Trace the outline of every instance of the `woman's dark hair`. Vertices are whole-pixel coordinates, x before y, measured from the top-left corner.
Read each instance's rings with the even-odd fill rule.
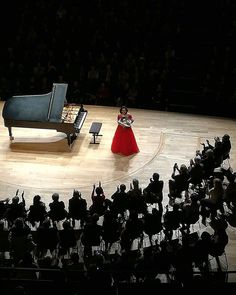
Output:
[[[120,109],[120,113],[122,113],[122,109],[125,109],[127,114],[128,112],[128,108],[126,106],[122,106]]]

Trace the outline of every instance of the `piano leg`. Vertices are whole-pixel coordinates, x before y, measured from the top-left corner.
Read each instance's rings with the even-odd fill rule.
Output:
[[[67,134],[67,139],[69,147],[71,144],[71,135],[69,134]]]
[[[70,147],[73,142],[77,137],[78,136],[74,133],[72,134],[67,134],[67,138],[68,144]]]
[[[15,139],[14,138],[12,135],[12,127],[8,127],[9,135],[11,141]]]

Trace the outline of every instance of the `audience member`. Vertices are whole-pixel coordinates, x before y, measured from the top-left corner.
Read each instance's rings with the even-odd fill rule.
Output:
[[[188,184],[189,177],[189,173],[186,165],[184,164],[181,165],[180,168],[178,166],[176,162],[173,167],[173,172],[171,176],[173,178],[169,180],[169,197],[172,198],[179,198],[183,197],[181,195],[182,192],[186,192],[188,190],[189,182]],[[178,174],[175,173],[178,172]]]
[[[84,246],[84,255],[85,259],[88,259],[92,254],[92,246],[100,246],[102,238],[102,226],[100,225],[98,225],[99,216],[97,213],[93,213],[88,221],[85,226],[83,232],[81,239],[81,241]]]
[[[30,230],[31,229],[27,226],[22,218],[19,217],[14,220],[13,226],[9,229],[9,234],[10,254],[13,259],[15,266],[23,257],[25,252],[30,252],[35,249],[35,245],[31,243]]]
[[[11,203],[8,203],[6,212],[5,216],[10,225],[12,225],[17,218],[25,218],[26,216],[25,201],[23,195],[22,194],[22,199],[21,203],[20,200],[18,196],[13,197]]]
[[[152,178],[151,180],[150,178],[150,182],[146,188],[144,188],[143,192],[145,199],[146,203],[152,203],[150,204],[157,203],[158,203],[160,208],[162,206],[163,196],[163,190],[164,184],[163,180],[158,179],[160,178],[160,177],[159,173],[153,173]]]
[[[118,186],[116,191],[113,195],[112,193],[111,199],[113,200],[112,202],[111,209],[114,213],[115,215],[120,214],[124,217],[124,213],[128,208],[128,199],[129,201],[126,190],[126,185],[124,184],[120,184],[122,185]]]
[[[68,212],[68,218],[72,218],[72,222],[73,228],[75,225],[75,220],[80,220],[80,224],[82,228],[87,218],[87,203],[86,199],[82,198],[80,191],[74,190],[73,195],[73,197],[69,199]]]
[[[129,211],[137,211],[135,212],[140,213],[144,214],[145,213],[147,209],[147,205],[145,201],[145,199],[143,195],[142,189],[139,184],[139,180],[137,179],[133,179],[132,184],[130,184],[130,188],[128,192],[127,191],[128,203],[128,207]]]
[[[50,209],[48,213],[49,217],[53,220],[51,221],[56,221],[56,222],[64,220],[68,215],[68,213],[65,208],[65,205],[63,201],[59,201],[59,194],[57,193],[53,193],[52,198],[53,202],[49,203],[49,207]]]
[[[104,214],[105,210],[105,197],[103,189],[101,185],[101,182],[99,182],[99,186],[97,188],[94,183],[93,188],[91,196],[92,204],[89,209],[91,215],[95,213],[99,215],[100,216]]]
[[[59,238],[59,255],[63,255],[62,256],[70,253],[70,252],[73,248],[77,248],[77,242],[76,233],[72,226],[70,224],[69,220],[65,220],[63,223],[63,229],[59,231],[58,230]]]
[[[201,208],[202,220],[203,224],[205,224],[207,215],[206,212],[206,207],[210,209],[211,218],[212,218],[216,217],[217,213],[217,211],[219,208],[223,214],[224,212],[223,206],[224,190],[223,185],[221,180],[217,178],[216,177],[213,181],[214,187],[209,189],[209,198],[205,197],[206,198],[201,199]]]
[[[30,205],[29,210],[27,214],[27,218],[32,225],[33,227],[35,224],[35,222],[39,222],[42,223],[45,219],[47,215],[47,212],[45,204],[41,201],[41,197],[39,195],[35,195],[33,199],[33,205]]]
[[[57,249],[59,241],[59,235],[57,227],[53,224],[49,218],[48,218],[43,221],[43,223],[37,228],[36,235],[36,244],[37,242],[36,256],[40,258],[44,257],[47,253],[48,249],[49,251],[52,256]]]

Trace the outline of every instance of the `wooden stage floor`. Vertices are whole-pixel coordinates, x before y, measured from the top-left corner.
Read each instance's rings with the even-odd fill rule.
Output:
[[[109,107],[86,105],[88,114],[80,133],[70,149],[64,133],[59,133],[55,130],[20,128],[13,128],[14,141],[9,141],[8,130],[4,125],[4,119],[0,118],[0,158],[1,164],[0,177],[1,191],[0,198],[12,197],[18,188],[20,193],[24,190],[26,199],[30,202],[35,194],[40,194],[46,203],[50,202],[52,192],[58,192],[62,200],[67,201],[74,189],[79,189],[89,203],[93,184],[100,181],[108,198],[120,183],[125,183],[128,187],[133,178],[138,178],[143,189],[148,183],[150,178],[154,172],[158,172],[165,183],[164,192],[168,192],[167,182],[172,172],[174,162],[189,164],[190,159],[194,157],[195,151],[203,147],[199,144],[207,139],[214,143],[214,136],[221,136],[227,133],[231,136],[232,147],[230,163],[234,170],[236,166],[236,137],[235,120],[227,118],[213,117],[153,110],[129,109],[135,120],[133,128],[140,151],[138,154],[127,157],[113,154],[110,149],[113,135],[117,125],[116,120],[119,109],[115,107]],[[88,132],[93,121],[102,122],[101,137],[97,138],[99,144],[90,144],[93,136]],[[0,102],[0,110],[2,110],[4,102]]]
[[[0,200],[8,197],[12,198],[19,188],[19,195],[24,191],[27,207],[32,203],[32,199],[35,194],[40,194],[47,206],[51,200],[52,193],[58,192],[61,200],[66,203],[73,193],[73,189],[78,189],[87,200],[88,204],[92,203],[90,198],[93,185],[101,181],[105,194],[109,198],[119,184],[124,183],[128,188],[134,178],[138,179],[142,188],[148,184],[150,178],[154,172],[158,172],[164,181],[164,204],[168,202],[168,184],[174,163],[189,165],[189,160],[193,158],[197,149],[202,149],[200,143],[208,139],[213,144],[215,135],[221,137],[226,133],[230,134],[232,145],[230,162],[232,169],[236,170],[236,120],[227,118],[214,117],[170,112],[164,112],[156,110],[130,109],[135,120],[133,128],[140,151],[137,155],[126,157],[113,154],[110,149],[113,136],[117,125],[116,120],[119,108],[85,105],[88,114],[80,133],[70,150],[67,144],[65,134],[56,132],[56,130],[47,130],[20,128],[13,128],[14,142],[9,141],[8,131],[1,115],[0,122],[0,161],[1,165],[0,174]],[[229,270],[236,270],[236,237],[235,228],[230,228],[229,233],[230,242],[226,249],[229,261]],[[93,136],[88,132],[93,121],[102,122],[101,137],[97,137],[100,144],[90,144]],[[5,102],[0,102],[1,111]]]

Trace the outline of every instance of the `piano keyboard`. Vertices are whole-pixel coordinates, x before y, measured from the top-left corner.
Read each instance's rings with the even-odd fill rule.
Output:
[[[78,133],[80,132],[80,128],[81,129],[87,115],[87,111],[80,111],[78,115],[74,124],[75,128]]]

